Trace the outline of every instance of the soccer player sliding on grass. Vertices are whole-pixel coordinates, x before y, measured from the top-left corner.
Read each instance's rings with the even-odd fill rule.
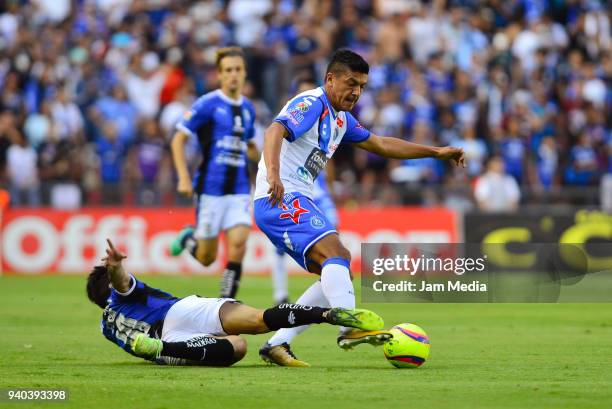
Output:
[[[230,298],[206,298],[195,295],[179,298],[158,289],[152,288],[125,271],[122,266],[122,260],[127,257],[116,250],[111,241],[107,239],[108,247],[102,265],[95,266],[87,279],[87,295],[91,301],[104,309],[101,325],[103,336],[131,354],[160,364],[177,365],[195,365],[228,366],[242,359],[246,355],[247,343],[239,334],[259,334],[279,329],[317,323],[348,326],[369,330],[381,329],[384,325],[382,318],[370,311],[361,309],[327,308],[285,303],[263,310],[250,307]]]
[[[277,248],[289,254],[307,271],[320,275],[320,280],[316,282],[297,300],[298,304],[349,308],[355,308],[355,297],[349,269],[351,254],[341,243],[334,225],[313,202],[313,183],[341,144],[348,143],[385,157],[397,159],[412,159],[430,157],[442,160],[452,160],[457,165],[464,165],[463,149],[449,147],[433,147],[411,143],[397,138],[378,136],[365,129],[350,113],[355,106],[368,79],[369,66],[361,56],[349,50],[338,50],[333,56],[325,74],[324,86],[300,93],[287,103],[265,133],[263,154],[259,164],[254,199],[254,211],[256,223]],[[296,359],[290,348],[291,340],[308,326],[279,330],[260,350],[261,359],[283,366],[309,366],[306,362]],[[380,345],[390,338],[391,334],[385,331],[367,331],[342,328],[337,343],[342,348],[349,349],[361,343]]]

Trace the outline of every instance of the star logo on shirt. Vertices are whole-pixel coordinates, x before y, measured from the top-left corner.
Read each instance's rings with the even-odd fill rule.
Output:
[[[280,219],[285,219],[290,218],[297,225],[300,221],[300,215],[310,213],[310,211],[306,209],[301,207],[299,200],[297,198],[291,203],[291,207],[289,207],[283,203],[281,203],[281,208],[284,212],[279,215]]]

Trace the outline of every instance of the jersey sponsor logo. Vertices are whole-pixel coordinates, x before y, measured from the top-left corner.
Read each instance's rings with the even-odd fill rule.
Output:
[[[289,208],[285,203],[281,203],[281,208],[283,211],[278,218],[282,219],[291,219],[295,224],[299,224],[301,215],[304,214],[311,213],[308,209],[301,207],[299,198],[297,198],[292,201]]]
[[[234,116],[233,132],[236,133],[243,133],[245,130],[243,126],[242,117],[239,115]]]
[[[309,109],[309,105],[308,105],[303,101],[296,104],[295,108],[302,112],[307,112]]]
[[[306,160],[304,167],[309,172],[313,179],[316,179],[321,170],[326,166],[328,159],[324,151],[318,148],[314,148]]]
[[[296,321],[295,319],[295,315],[293,311],[290,311],[289,315],[288,316],[288,322],[290,325],[294,325]]]
[[[219,148],[240,152],[246,152],[247,148],[247,144],[240,136],[226,135],[220,139],[216,141],[215,146]]]
[[[304,117],[300,111],[296,109],[288,111],[287,116],[290,121],[295,125],[297,125],[303,121]]]
[[[303,167],[299,167],[296,172],[297,177],[299,180],[304,182],[307,183],[310,181],[310,176],[307,170]]]
[[[218,154],[215,158],[215,163],[219,165],[225,165],[235,167],[246,167],[246,161],[243,154],[239,153],[223,152]]]
[[[323,219],[316,215],[315,215],[311,217],[310,222],[311,226],[316,229],[321,229],[325,226],[325,222]]]

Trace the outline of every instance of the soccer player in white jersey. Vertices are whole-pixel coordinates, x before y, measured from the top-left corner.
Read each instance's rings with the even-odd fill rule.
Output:
[[[259,163],[254,199],[255,219],[258,226],[276,246],[289,254],[307,271],[320,275],[320,279],[305,291],[296,303],[308,305],[355,308],[355,299],[350,270],[350,253],[340,242],[337,231],[312,201],[313,182],[341,143],[352,143],[358,147],[385,157],[397,159],[412,159],[430,157],[442,160],[451,160],[457,165],[465,165],[463,150],[451,147],[432,147],[412,143],[396,138],[376,135],[367,130],[350,114],[368,80],[369,66],[363,58],[350,50],[343,49],[335,52],[326,70],[324,86],[301,93],[288,102],[265,132],[263,156]],[[260,350],[261,359],[283,366],[310,366],[305,362],[297,359],[289,347],[292,339],[307,327],[279,330]],[[349,349],[361,343],[380,345],[392,336],[386,331],[365,331],[342,328],[337,343],[342,348]]]
[[[337,210],[330,191],[330,181],[333,180],[333,162],[328,162],[326,171],[322,171],[315,180],[311,197],[315,205],[323,212],[334,228],[337,226],[338,222]],[[289,296],[287,274],[287,269],[285,263],[285,251],[281,248],[277,248],[277,255],[272,273],[272,278],[274,301],[278,304],[289,302]],[[316,87],[314,80],[309,77],[304,77],[298,81],[297,92],[300,93],[310,90]]]

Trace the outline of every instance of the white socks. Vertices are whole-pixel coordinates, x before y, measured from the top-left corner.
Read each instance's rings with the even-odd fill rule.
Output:
[[[300,297],[296,302],[296,304],[317,306],[324,307],[330,307],[323,293],[321,283],[320,281],[317,281],[309,287]],[[283,343],[291,343],[292,339],[308,328],[311,325],[304,325],[299,327],[289,328],[284,328],[279,330],[272,336],[268,342],[271,345],[280,345]]]
[[[331,307],[339,307],[351,309],[355,308],[355,298],[353,285],[350,277],[349,264],[347,260],[340,258],[332,258],[327,260],[323,265],[321,275],[321,279],[322,289]]]
[[[284,254],[277,254],[275,262],[272,273],[273,295],[275,302],[278,303],[288,298],[288,291],[287,272],[285,266],[285,259]]]
[[[349,264],[348,260],[340,258],[330,258],[323,263],[321,275],[321,280],[316,282],[308,288],[296,302],[296,304],[326,307],[340,307],[350,309],[355,308],[355,298],[353,285],[350,276]],[[271,345],[280,345],[285,342],[289,344],[294,338],[309,327],[309,325],[304,325],[299,327],[279,329],[268,342]],[[341,334],[352,328],[341,327]]]
[[[356,305],[353,285],[350,276],[349,264],[348,260],[340,258],[330,258],[323,263],[321,275],[322,290],[331,307],[340,307],[350,309],[354,309]],[[341,327],[340,333],[347,332],[351,328]]]

